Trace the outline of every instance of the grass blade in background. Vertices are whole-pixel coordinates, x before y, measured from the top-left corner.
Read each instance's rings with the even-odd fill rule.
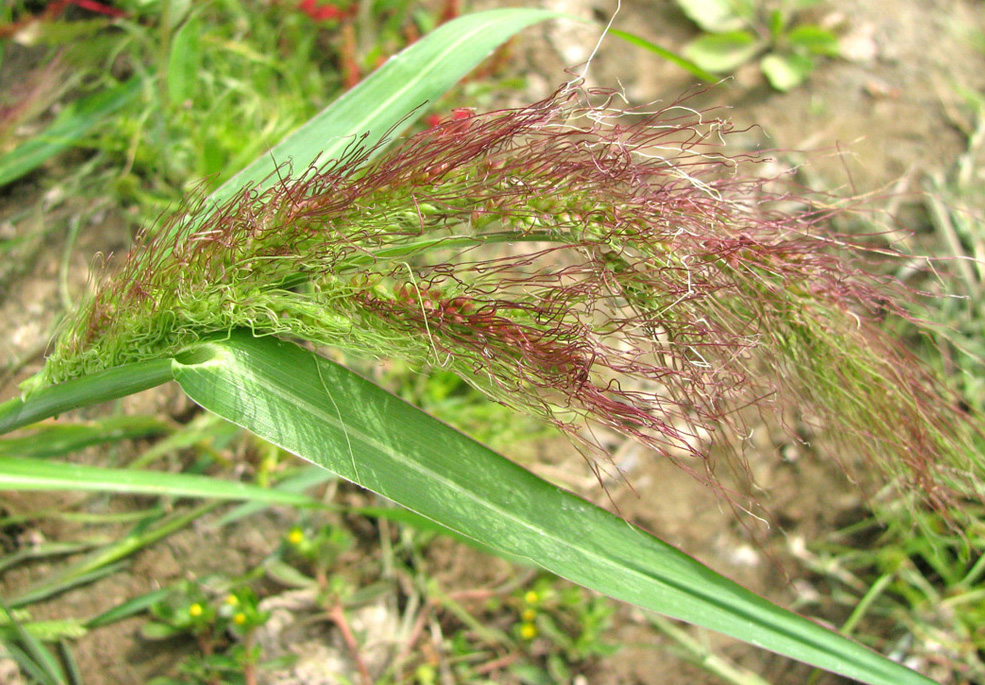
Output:
[[[86,97],[66,107],[48,129],[26,141],[0,158],[0,187],[14,181],[81,140],[95,124],[127,103],[140,92],[141,80],[135,77],[111,88]]]
[[[637,35],[626,31],[610,28],[608,33],[633,45],[646,50],[680,67],[697,78],[708,83],[715,83],[721,78],[703,69],[693,62],[679,55]]]
[[[932,681],[802,617],[775,606],[629,523],[539,478],[347,370],[288,343],[239,332],[224,340],[200,344],[175,362],[175,377],[189,396],[204,407],[266,439],[468,537],[528,560],[561,576],[624,601],[720,632],[813,665],[876,685],[925,685]]]
[[[246,483],[227,481],[207,476],[128,469],[112,469],[27,458],[5,457],[0,460],[0,490],[15,491],[55,491],[60,490],[112,492],[177,497],[244,500],[304,507],[318,504],[306,495],[266,488]]]
[[[302,493],[312,488],[326,483],[335,479],[335,475],[317,467],[305,466],[300,472],[279,482],[275,487],[278,492],[285,493]],[[258,500],[253,500],[242,503],[226,513],[214,523],[216,527],[221,527],[236,521],[259,513],[275,503]]]
[[[90,630],[122,620],[141,613],[156,603],[163,600],[172,592],[172,588],[167,587],[152,591],[121,603],[100,614],[89,619],[85,623],[85,627]]]
[[[149,416],[119,416],[95,421],[62,423],[42,425],[20,437],[0,439],[0,457],[12,456],[40,458],[65,455],[94,445],[130,439],[157,437],[168,434],[174,430],[174,426],[164,420]]]
[[[220,203],[231,198],[247,184],[258,184],[273,173],[278,166],[290,162],[299,173],[318,158],[324,161],[334,159],[360,135],[369,134],[364,145],[371,146],[389,132],[396,135],[415,120],[421,106],[441,96],[499,46],[522,29],[539,22],[563,15],[548,10],[515,8],[487,11],[463,16],[445,24],[388,60],[385,64],[276,146],[226,182],[212,194],[211,200]],[[275,178],[268,180],[265,187],[274,182]]]
[[[6,603],[0,598],[0,625],[9,625],[16,635],[20,648],[10,643],[0,644],[0,657],[13,659],[21,668],[38,682],[45,683],[66,683],[60,668],[52,654],[43,646],[39,640],[28,632],[13,614]]]
[[[23,562],[36,559],[51,559],[55,557],[64,556],[85,551],[92,548],[95,543],[85,542],[71,542],[67,543],[47,542],[36,546],[23,548],[0,558],[0,573]]]
[[[11,607],[18,608],[93,582],[123,568],[127,564],[126,559],[138,551],[175,533],[221,506],[223,500],[210,500],[189,510],[183,509],[175,511],[163,517],[154,512],[136,524],[128,535],[92,552],[76,562],[53,575],[41,579],[19,595],[6,600]]]

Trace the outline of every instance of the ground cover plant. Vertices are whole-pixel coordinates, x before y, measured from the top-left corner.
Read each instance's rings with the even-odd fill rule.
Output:
[[[606,95],[569,84],[548,100],[523,108],[484,115],[462,114],[388,150],[376,144],[424,100],[457,80],[465,35],[477,59],[508,34],[549,14],[518,11],[467,18],[423,41],[223,187],[144,233],[119,274],[96,291],[65,327],[42,375],[2,413],[5,429],[173,379],[202,406],[474,540],[637,604],[733,634],[815,664],[871,682],[927,682],[914,674],[753,596],[657,540],[533,477],[340,368],[289,342],[301,340],[450,368],[502,402],[539,416],[574,434],[587,418],[632,435],[671,459],[701,458],[700,434],[740,425],[736,409],[781,391],[837,423],[895,480],[920,487],[932,505],[945,511],[975,477],[975,432],[944,392],[872,323],[888,313],[903,314],[885,285],[837,257],[849,245],[822,227],[831,209],[818,204],[791,211],[758,182],[736,179],[713,143],[726,125],[677,103],[655,114],[614,108]],[[7,459],[7,484],[18,484],[17,460]],[[174,480],[174,492],[192,492],[196,484]],[[160,485],[130,478],[130,491]]]
[[[677,4],[705,33],[685,46],[683,54],[708,71],[719,74],[730,74],[746,63],[758,60],[760,68],[772,87],[780,91],[785,91],[803,84],[809,77],[819,59],[839,56],[838,36],[829,28],[798,19],[798,14],[818,4],[817,0],[799,0],[783,2],[769,10],[761,3],[745,0],[677,0]]]

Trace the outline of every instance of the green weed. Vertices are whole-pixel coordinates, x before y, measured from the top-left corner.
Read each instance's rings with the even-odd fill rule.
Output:
[[[688,44],[681,53],[706,71],[718,74],[730,74],[746,63],[758,60],[760,68],[772,87],[780,91],[788,91],[804,83],[816,67],[818,59],[839,56],[838,39],[832,31],[816,24],[800,20],[800,11],[818,4],[819,0],[782,0],[776,9],[768,10],[755,0],[675,0],[681,9],[703,31],[703,35]]]

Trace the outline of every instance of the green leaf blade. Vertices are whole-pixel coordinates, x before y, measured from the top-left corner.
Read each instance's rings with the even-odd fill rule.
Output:
[[[277,178],[269,178],[281,164],[290,163],[295,170],[302,171],[317,159],[328,160],[337,158],[359,135],[368,134],[364,144],[373,145],[387,134],[396,135],[416,119],[411,113],[443,94],[504,42],[519,31],[538,22],[564,15],[547,10],[515,8],[488,11],[463,16],[445,24],[390,59],[356,87],[349,91],[276,146],[226,182],[212,195],[211,200],[220,203],[231,198],[246,184],[274,183]]]
[[[609,34],[619,38],[631,44],[644,49],[680,67],[697,78],[709,83],[713,83],[718,80],[716,76],[705,70],[693,62],[677,54],[639,36],[635,34],[617,29],[610,29]]]
[[[619,518],[539,478],[343,368],[284,342],[237,333],[225,340],[203,344],[193,357],[175,361],[175,378],[192,399],[212,411],[309,460],[464,535],[618,599],[706,627],[819,667],[878,685],[927,684],[929,680],[839,635],[774,605],[717,574],[681,552]]]
[[[241,500],[296,506],[312,506],[318,503],[305,495],[193,474],[167,473],[134,469],[112,469],[45,460],[15,457],[2,457],[0,461],[0,491],[52,491],[61,490],[107,492],[178,497]]]
[[[201,44],[200,37],[202,33],[201,23],[193,18],[185,23],[175,35],[169,55],[166,81],[168,96],[172,104],[180,105],[184,101],[193,97],[195,93],[199,73],[201,69]]]
[[[802,50],[808,54],[821,56],[836,57],[840,55],[840,46],[837,37],[829,31],[816,25],[807,24],[793,28],[785,38],[794,50]]]
[[[25,390],[24,397],[12,399],[0,405],[0,435],[41,420],[56,416],[64,412],[116,399],[151,388],[172,380],[172,367],[169,359],[142,362],[114,368],[53,386],[37,388],[38,375],[20,385]]]
[[[764,57],[760,63],[761,69],[773,88],[781,92],[786,92],[800,85],[808,78],[814,67],[813,61],[809,57],[795,54],[785,55],[771,54]]]
[[[732,0],[676,0],[677,4],[688,18],[703,30],[710,33],[721,33],[742,29],[747,22],[749,8]]]
[[[96,444],[101,444],[128,439],[136,439],[164,435],[174,430],[167,422],[154,417],[137,415],[114,417],[96,421],[84,422],[72,422],[39,426],[28,434],[14,438],[0,438],[0,457],[12,456],[41,458],[66,455]]]

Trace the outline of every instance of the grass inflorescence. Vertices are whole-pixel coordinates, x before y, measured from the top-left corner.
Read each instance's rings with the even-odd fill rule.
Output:
[[[943,507],[953,484],[973,473],[973,428],[937,384],[878,324],[886,315],[905,315],[899,298],[913,296],[855,266],[860,249],[824,228],[833,208],[768,192],[766,183],[737,173],[739,160],[722,154],[729,123],[676,102],[655,112],[618,109],[611,95],[568,87],[534,106],[448,120],[386,151],[354,141],[339,159],[298,172],[283,165],[272,184],[246,188],[220,207],[202,198],[141,234],[122,268],[98,287],[62,333],[45,368],[45,381],[55,382],[119,365],[171,355],[206,337],[239,328],[449,368],[504,403],[532,412],[575,434],[588,418],[633,436],[673,459],[706,455],[705,438],[725,426],[742,429],[744,407],[796,400],[808,415],[831,424],[872,459]]]

